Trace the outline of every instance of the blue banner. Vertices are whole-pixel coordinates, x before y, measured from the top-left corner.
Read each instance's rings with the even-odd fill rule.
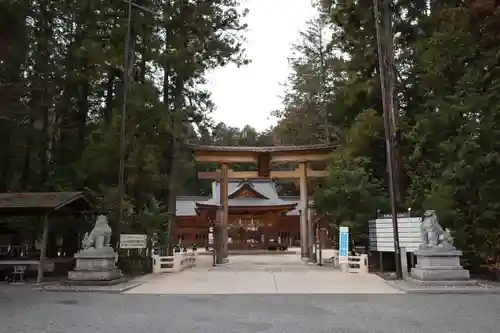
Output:
[[[339,230],[339,263],[347,263],[348,261],[349,245],[349,228],[347,227],[340,227]]]

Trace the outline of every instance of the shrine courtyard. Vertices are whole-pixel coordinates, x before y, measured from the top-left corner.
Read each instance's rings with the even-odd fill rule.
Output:
[[[185,270],[176,274],[163,274],[156,276],[145,277],[141,285],[124,293],[131,294],[396,294],[401,292],[385,283],[383,279],[373,274],[342,273],[337,269],[327,266],[320,267],[313,264],[308,265],[301,262],[300,253],[295,254],[241,255],[231,255],[228,263],[222,266],[212,267],[212,257],[207,255],[198,255],[197,267]],[[327,251],[323,252],[328,256]]]

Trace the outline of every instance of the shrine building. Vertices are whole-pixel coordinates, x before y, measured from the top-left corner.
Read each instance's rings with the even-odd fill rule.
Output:
[[[239,180],[229,179],[228,184],[228,250],[237,250],[267,249],[270,244],[277,243],[288,246],[300,246],[300,224],[299,197],[280,197],[277,192],[276,183],[267,179]],[[216,209],[220,204],[220,182],[214,181],[212,185],[212,197],[177,197],[176,206],[176,223],[174,227],[174,237],[181,246],[189,247],[196,243],[199,247],[207,247],[210,221],[214,217]]]

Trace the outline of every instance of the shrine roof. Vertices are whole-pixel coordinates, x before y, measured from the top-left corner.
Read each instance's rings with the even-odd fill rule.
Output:
[[[298,215],[298,210],[299,198],[295,197],[279,197],[276,188],[276,184],[270,180],[229,180],[228,185],[228,207],[285,207],[290,210],[286,215]],[[196,216],[196,207],[205,206],[216,206],[220,205],[220,182],[212,182],[212,191],[213,195],[209,198],[205,197],[177,197],[176,216]],[[246,197],[241,197],[231,198],[231,196],[237,193],[244,188],[250,188],[261,196],[250,198]]]
[[[235,194],[239,191],[244,187],[250,187],[257,193],[271,201],[276,200],[280,200],[277,192],[276,185],[273,181],[266,179],[258,180],[228,180],[228,196],[230,197]],[[212,182],[212,200],[219,202],[220,200],[220,182]]]
[[[227,146],[205,145],[191,145],[191,148],[197,151],[216,152],[241,152],[264,153],[272,153],[295,152],[313,151],[322,150],[333,149],[337,146],[329,143],[327,144],[301,145],[268,146]]]
[[[229,207],[263,207],[286,206],[290,206],[291,209],[295,207],[298,203],[283,200],[278,196],[275,183],[273,181],[265,180],[246,180],[236,181],[232,180],[228,182],[228,201]],[[218,206],[220,203],[220,182],[214,182],[212,185],[212,198],[202,202],[197,202],[196,205],[211,206]],[[238,193],[245,188],[255,193],[257,197],[250,198],[246,197],[239,197],[233,198],[232,196]]]
[[[196,216],[196,202],[201,201],[205,201],[210,199],[210,197],[198,196],[178,196],[176,199],[176,216]]]

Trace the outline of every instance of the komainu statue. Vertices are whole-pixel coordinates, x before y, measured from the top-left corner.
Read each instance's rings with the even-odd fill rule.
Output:
[[[424,216],[421,227],[421,248],[441,248],[454,249],[453,243],[453,239],[451,233],[449,229],[443,229],[441,225],[439,224],[437,216],[434,210],[427,210],[424,214]]]
[[[93,249],[98,249],[110,246],[111,228],[109,227],[107,218],[103,215],[99,215],[96,220],[94,227],[90,233],[86,233],[82,242],[83,248],[84,250]]]

